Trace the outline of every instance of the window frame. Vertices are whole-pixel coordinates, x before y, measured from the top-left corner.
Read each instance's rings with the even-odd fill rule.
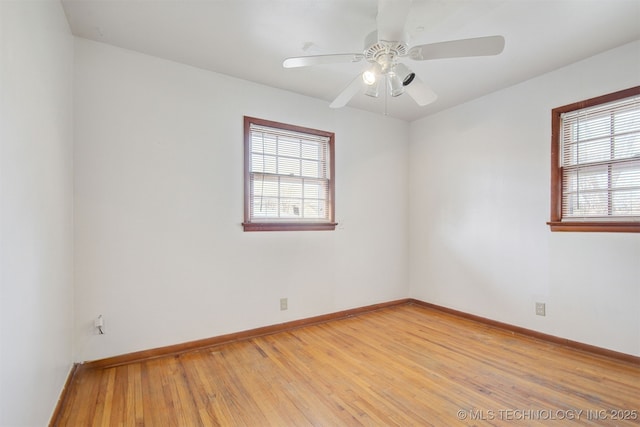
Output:
[[[335,230],[337,224],[335,220],[335,134],[331,132],[272,121],[248,116],[244,116],[244,220],[242,224],[244,231],[306,231]],[[251,218],[251,200],[252,196],[251,187],[251,124],[287,131],[290,131],[324,137],[328,138],[328,159],[329,163],[328,168],[328,219],[323,221],[297,220],[288,220],[273,219],[268,221]]]
[[[561,137],[561,114],[583,109],[631,97],[640,95],[640,85],[631,88],[566,105],[552,109],[551,150],[551,208],[549,225],[551,231],[594,232],[640,232],[640,220],[634,220],[627,221],[618,219],[606,220],[591,220],[587,219],[577,220],[563,220],[562,211],[562,202],[564,185],[563,178],[563,169],[561,163],[562,144]]]

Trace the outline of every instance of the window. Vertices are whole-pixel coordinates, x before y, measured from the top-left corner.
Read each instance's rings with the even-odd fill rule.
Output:
[[[334,230],[336,225],[334,221],[334,137],[333,133],[249,117],[244,117],[245,170],[245,215],[243,226],[245,231],[306,230]]]
[[[549,223],[552,231],[601,231],[640,232],[640,86],[558,108],[552,110],[552,146],[551,219]]]

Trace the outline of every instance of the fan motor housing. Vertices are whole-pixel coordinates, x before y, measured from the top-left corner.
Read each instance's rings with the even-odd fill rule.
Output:
[[[408,50],[408,36],[405,32],[404,40],[392,41],[378,40],[378,36],[377,31],[374,31],[365,38],[364,55],[365,59],[370,62],[378,62],[378,58],[384,55],[393,58],[406,55]]]

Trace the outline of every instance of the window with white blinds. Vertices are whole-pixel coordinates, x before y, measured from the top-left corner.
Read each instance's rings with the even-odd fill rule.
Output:
[[[556,136],[558,169],[557,174],[559,193],[556,219],[552,211],[552,221],[565,223],[578,222],[583,229],[586,223],[596,223],[600,231],[631,231],[640,226],[640,94],[637,87],[628,90],[564,107],[553,113],[558,114]],[[606,223],[623,223],[624,227],[614,224],[608,227]]]
[[[334,183],[332,170],[333,148],[333,133],[327,132],[253,118],[245,117],[245,215],[244,228],[248,231],[306,229],[333,229],[333,203]]]

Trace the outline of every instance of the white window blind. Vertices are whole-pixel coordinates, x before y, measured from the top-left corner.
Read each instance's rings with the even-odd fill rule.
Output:
[[[640,95],[624,99],[561,114],[561,136],[562,198],[562,220],[590,219],[599,220],[640,220]]]
[[[330,221],[329,168],[329,138],[321,136],[269,127],[251,123],[250,128],[250,163],[249,167],[250,181],[250,217],[252,221]]]

